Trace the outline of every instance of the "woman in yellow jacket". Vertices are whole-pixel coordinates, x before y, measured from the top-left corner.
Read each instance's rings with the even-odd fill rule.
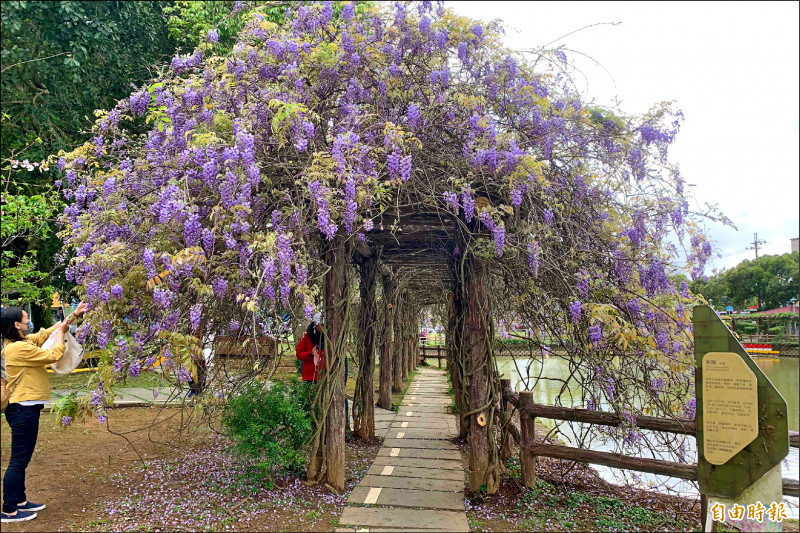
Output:
[[[40,412],[50,397],[49,374],[45,371],[48,365],[57,361],[63,356],[65,351],[64,336],[75,316],[81,316],[86,310],[86,304],[82,302],[69,318],[47,329],[43,329],[34,334],[28,334],[28,317],[26,312],[18,307],[5,308],[0,313],[0,332],[3,344],[3,355],[9,390],[13,389],[9,398],[9,404],[5,411],[5,417],[11,429],[11,456],[3,480],[2,522],[19,522],[36,518],[36,511],[44,510],[45,505],[28,501],[25,492],[25,472],[34,450],[38,435]],[[53,332],[56,332],[56,343],[50,350],[40,348]]]

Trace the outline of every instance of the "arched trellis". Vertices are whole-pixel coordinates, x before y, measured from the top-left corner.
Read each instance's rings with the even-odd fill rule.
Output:
[[[425,2],[413,7],[400,1],[390,7],[324,3],[298,6],[282,28],[268,23],[256,9],[229,58],[214,56],[211,42],[188,57],[175,57],[165,80],[137,92],[98,121],[95,139],[64,158],[67,242],[76,255],[67,272],[94,308],[78,337],[107,351],[98,402],[116,377],[137,372],[140,356],[164,355],[179,380],[187,376],[183,362],[171,357],[174,352],[195,354],[209,335],[235,331],[249,342],[270,328],[259,307],[275,315],[289,307],[309,319],[317,302],[324,301],[327,367],[314,402],[315,427],[308,479],[344,489],[344,424],[343,371],[356,261],[368,301],[380,276],[385,296],[383,322],[363,304],[361,358],[371,357],[367,330],[379,329],[382,377],[379,404],[388,407],[390,387],[398,385],[409,365],[399,364],[411,328],[400,319],[422,301],[448,307],[448,356],[464,433],[473,447],[470,486],[497,487],[493,439],[494,382],[491,281],[504,275],[509,303],[531,325],[562,341],[592,365],[596,383],[613,378],[595,391],[621,412],[640,408],[624,393],[631,388],[607,361],[622,351],[638,351],[647,380],[670,380],[671,389],[684,393],[692,387],[682,356],[687,346],[687,294],[678,294],[667,278],[668,261],[681,254],[665,242],[668,227],[680,238],[690,235],[689,263],[697,275],[711,250],[696,223],[705,214],[689,213],[681,174],[667,163],[666,152],[681,122],[665,104],[640,117],[626,117],[586,102],[568,84],[570,73],[561,50],[543,50],[531,61],[502,47],[495,26],[485,26]],[[681,397],[651,386],[649,402],[668,413]],[[367,396],[368,365],[361,364],[360,389]],[[370,409],[362,403],[357,410],[362,432]],[[551,68],[541,73],[542,57],[549,57]],[[486,425],[470,423],[482,414]]]
[[[456,394],[462,436],[467,436],[470,444],[470,490],[477,491],[485,484],[493,493],[499,481],[499,465],[493,427],[496,419],[495,407],[500,392],[497,388],[496,369],[492,356],[493,322],[487,289],[486,265],[476,257],[468,237],[464,237],[455,218],[415,210],[410,214],[387,213],[385,227],[392,218],[398,231],[387,230],[370,234],[369,245],[361,243],[352,254],[359,273],[360,306],[357,353],[359,370],[354,401],[355,432],[365,439],[374,436],[373,384],[375,349],[381,353],[380,392],[382,407],[389,408],[390,388],[397,388],[417,363],[419,312],[421,306],[460,302],[451,308],[460,331],[449,328],[447,334],[448,364]],[[384,321],[379,346],[375,343],[378,321],[375,298],[376,277],[382,270]],[[328,423],[345,427],[342,416]],[[327,468],[337,468],[332,460]]]

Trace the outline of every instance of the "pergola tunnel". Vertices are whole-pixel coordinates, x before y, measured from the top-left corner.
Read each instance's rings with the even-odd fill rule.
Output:
[[[445,227],[431,228],[431,218],[423,217],[425,227],[418,225],[418,232],[407,230],[403,237],[389,236],[378,245],[361,244],[349,250],[343,240],[333,239],[324,253],[327,268],[324,289],[326,375],[321,379],[314,410],[315,432],[308,472],[308,480],[324,482],[338,493],[344,490],[344,436],[345,428],[343,363],[347,341],[344,335],[350,318],[356,325],[356,359],[358,367],[353,404],[354,433],[363,440],[375,437],[374,382],[376,359],[380,359],[377,405],[385,409],[392,408],[391,394],[403,390],[403,384],[419,363],[419,337],[422,308],[434,306],[447,310],[448,317],[445,335],[448,369],[460,422],[460,435],[468,439],[470,454],[469,488],[474,493],[485,487],[491,493],[497,490],[500,478],[499,449],[494,430],[500,425],[500,383],[493,357],[494,331],[489,292],[488,265],[474,254],[468,236]],[[412,255],[402,253],[422,234],[426,235],[427,247]],[[382,280],[380,303],[377,297],[378,277]],[[348,295],[355,292],[357,284],[358,306]],[[406,228],[413,228],[415,218],[409,218]],[[440,236],[434,243],[431,234]]]

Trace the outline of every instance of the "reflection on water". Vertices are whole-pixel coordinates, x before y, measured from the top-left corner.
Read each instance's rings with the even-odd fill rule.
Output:
[[[498,370],[502,377],[511,380],[511,385],[514,390],[532,389],[534,402],[547,405],[561,405],[567,407],[585,407],[580,384],[580,375],[571,371],[568,360],[552,355],[541,360],[505,357],[498,357],[497,362]],[[800,424],[800,410],[798,404],[798,391],[800,387],[800,361],[796,358],[754,358],[757,364],[785,398],[790,416],[789,427],[790,431],[797,431]],[[676,479],[644,473],[629,473],[629,479],[635,474],[644,486],[663,487],[688,495],[697,494],[694,484]],[[573,446],[579,439],[581,428],[587,428],[585,424],[558,422],[550,420],[540,420],[550,428],[557,422],[560,433],[559,437]],[[783,477],[797,479],[800,466],[797,448],[790,448],[789,456],[783,463]],[[621,470],[596,465],[592,466],[607,481],[620,483],[624,481]],[[688,436],[685,440],[687,462],[697,462],[696,440]],[[798,517],[798,499],[786,497],[792,519]],[[592,449],[614,451],[613,443],[592,442]],[[661,458],[673,461],[678,459],[663,448],[657,455]],[[652,432],[642,431],[644,436],[651,436]],[[652,453],[643,456],[655,457]]]
[[[769,358],[759,357],[753,359],[759,367],[783,396],[787,403],[789,415],[789,427],[790,431],[796,431],[800,430],[800,410],[798,404],[798,390],[800,390],[800,359],[796,358]],[[797,473],[795,468],[795,477]]]

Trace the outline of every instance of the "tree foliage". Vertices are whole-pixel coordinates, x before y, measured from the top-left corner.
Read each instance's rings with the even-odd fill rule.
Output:
[[[202,43],[209,41],[209,35],[216,44],[215,51],[218,55],[225,55],[230,52],[245,24],[247,14],[252,8],[263,6],[262,12],[266,20],[278,24],[282,24],[286,10],[290,3],[263,0],[253,1],[218,1],[210,2],[199,0],[178,0],[163,10],[168,16],[167,24],[170,36],[180,49],[193,50]]]
[[[3,113],[1,158],[5,159],[20,153],[23,148],[33,144],[37,137],[44,141],[33,145],[24,155],[30,159],[41,160],[61,149],[69,149],[86,138],[84,131],[91,127],[94,109],[112,107],[116,100],[128,93],[132,83],[139,83],[155,75],[151,65],[158,64],[172,49],[168,39],[163,9],[167,2],[79,1],[36,2],[32,1],[12,1],[3,3],[2,18],[2,109]]]
[[[761,304],[760,310],[772,309],[786,305],[793,298],[797,298],[800,291],[800,264],[797,251],[780,255],[762,256],[754,260],[745,260],[732,269],[720,272],[705,280],[695,280],[690,287],[692,292],[703,295],[707,300],[711,299],[719,305],[733,305],[737,310],[755,304],[758,297]]]
[[[48,282],[49,272],[43,270],[39,255],[40,251],[51,235],[51,222],[61,212],[62,203],[57,195],[49,191],[42,194],[16,194],[0,193],[0,215],[2,219],[0,226],[0,239],[2,243],[2,251],[0,257],[0,268],[3,274],[2,294],[0,300],[3,305],[38,302],[50,296],[51,288]],[[36,324],[43,324],[37,320]]]

